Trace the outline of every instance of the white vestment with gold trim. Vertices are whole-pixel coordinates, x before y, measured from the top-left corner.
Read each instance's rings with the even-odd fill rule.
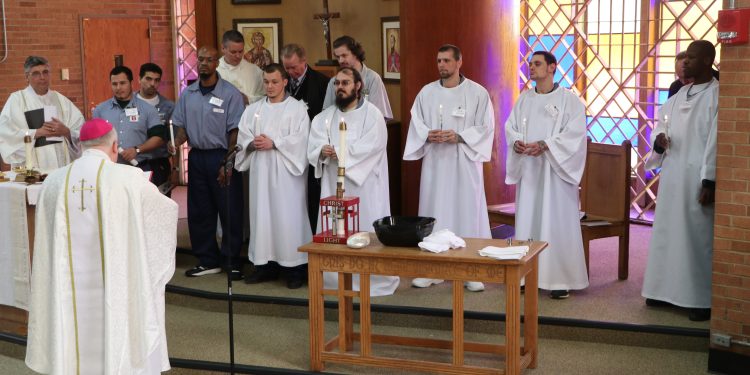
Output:
[[[144,176],[140,169],[111,162],[102,151],[90,149],[68,167],[53,171],[45,181],[37,205],[26,364],[34,371],[47,374],[156,374],[169,369],[164,322],[164,287],[174,273],[176,237],[177,205],[158,191]]]

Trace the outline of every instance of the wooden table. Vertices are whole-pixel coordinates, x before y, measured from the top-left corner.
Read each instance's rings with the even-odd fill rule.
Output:
[[[486,246],[506,247],[508,242],[502,240],[466,239],[466,248],[436,254],[412,248],[386,247],[375,239],[373,244],[363,249],[351,249],[343,245],[311,243],[298,248],[309,255],[309,300],[311,367],[312,371],[323,371],[325,362],[333,362],[455,374],[519,374],[522,368],[535,368],[537,361],[538,254],[547,246],[547,242],[533,242],[527,255],[520,260],[496,260],[479,256],[477,251]],[[370,288],[369,275],[392,275],[453,280],[453,340],[442,340],[371,334],[370,295],[352,290],[352,273],[360,273],[360,289],[366,291]],[[506,345],[464,342],[464,281],[476,281],[505,284],[506,306]],[[381,344],[446,349],[452,349],[452,363],[444,363],[373,356],[372,347],[374,343]],[[338,296],[339,316],[338,335],[325,343],[324,316],[324,295]],[[498,354],[505,357],[505,369],[498,369],[470,366],[464,363],[464,351]],[[338,290],[323,290],[323,271],[338,273]],[[524,303],[524,346],[521,345],[520,282],[524,276],[526,293]],[[353,331],[353,297],[360,299],[360,329],[358,333]],[[360,342],[360,353],[352,353],[354,340]]]

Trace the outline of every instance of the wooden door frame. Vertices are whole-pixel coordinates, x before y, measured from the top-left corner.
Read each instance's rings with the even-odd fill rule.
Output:
[[[79,25],[80,53],[82,72],[82,81],[83,103],[84,107],[82,113],[87,114],[86,106],[88,106],[88,96],[86,88],[87,81],[86,76],[85,52],[83,24],[84,19],[91,18],[109,18],[132,19],[140,19],[144,18],[147,20],[149,33],[148,50],[148,60],[151,61],[153,56],[151,43],[152,21],[151,16],[121,15],[91,14],[79,14]]]

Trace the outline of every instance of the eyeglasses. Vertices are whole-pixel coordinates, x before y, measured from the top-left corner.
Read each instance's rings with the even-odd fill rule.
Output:
[[[209,63],[218,61],[218,58],[214,57],[203,57],[199,56],[197,59],[199,63],[206,62],[208,62]]]
[[[42,71],[36,71],[29,73],[30,76],[37,79],[43,76],[47,77],[48,76],[50,75],[50,71],[48,70],[44,70]]]

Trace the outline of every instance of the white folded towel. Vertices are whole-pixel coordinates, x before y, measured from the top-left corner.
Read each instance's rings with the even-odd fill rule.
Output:
[[[479,255],[501,260],[520,259],[528,253],[529,247],[527,246],[520,246],[502,247],[488,246],[478,251]]]
[[[432,252],[437,253],[443,252],[453,248],[465,247],[466,245],[465,241],[461,238],[457,236],[452,232],[446,229],[444,229],[433,233],[425,238],[418,245],[421,249]]]

